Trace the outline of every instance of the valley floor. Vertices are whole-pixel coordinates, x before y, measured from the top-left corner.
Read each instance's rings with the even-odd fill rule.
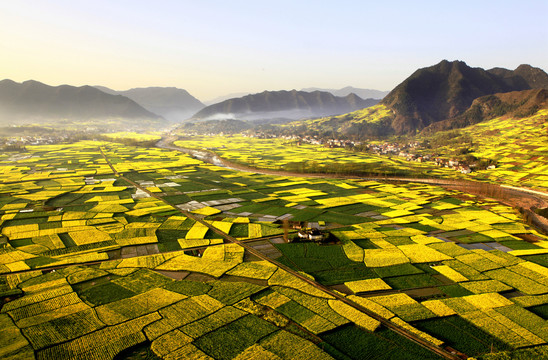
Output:
[[[0,154],[0,206],[3,247],[0,251],[0,288],[3,304],[0,313],[2,328],[0,355],[5,358],[121,358],[139,355],[170,359],[198,357],[219,359],[288,358],[362,359],[365,355],[378,359],[410,359],[486,357],[489,352],[518,351],[544,357],[548,338],[545,326],[548,302],[548,238],[523,222],[516,209],[497,201],[427,183],[262,174],[250,173],[211,165],[174,150],[133,147],[111,142],[88,142],[28,147],[28,156],[15,158],[8,154]],[[326,243],[289,242],[299,227],[318,227],[328,239]]]

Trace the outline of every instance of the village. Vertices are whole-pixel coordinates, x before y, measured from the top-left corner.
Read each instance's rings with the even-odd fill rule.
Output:
[[[463,174],[468,174],[475,170],[491,170],[496,168],[495,164],[489,164],[481,167],[476,158],[474,161],[461,160],[454,158],[448,158],[435,153],[427,154],[427,148],[418,141],[406,143],[391,142],[377,143],[369,143],[365,141],[357,141],[345,139],[326,139],[319,136],[302,135],[282,136],[277,136],[273,134],[261,133],[254,133],[256,134],[242,135],[254,138],[267,139],[280,138],[288,141],[295,142],[298,147],[304,143],[331,148],[343,148],[356,151],[368,152],[389,157],[396,156],[407,159],[406,161],[419,163],[428,162],[434,163],[438,167],[450,168]]]
[[[67,141],[69,139],[69,135],[63,134],[58,135],[36,136],[14,136],[10,137],[0,138],[0,148],[2,151],[15,152],[22,152],[26,151],[26,146],[31,145],[49,145]]]

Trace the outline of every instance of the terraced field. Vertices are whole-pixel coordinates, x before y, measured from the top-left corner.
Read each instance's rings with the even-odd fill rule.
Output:
[[[207,164],[176,151],[131,147],[115,143],[86,141],[73,144],[29,147],[25,155],[0,154],[0,210],[3,247],[0,251],[1,358],[76,359],[111,359],[117,356],[155,356],[168,359],[187,358],[242,359],[250,358],[421,359],[462,356],[487,357],[489,352],[510,351],[546,356],[548,287],[548,238],[523,223],[515,210],[496,202],[426,184],[390,184],[374,181],[286,177],[239,172]],[[328,243],[285,242],[283,221],[319,228],[330,236]]]
[[[518,119],[504,119],[498,118],[466,128],[462,130],[478,140],[472,154],[480,158],[492,159],[497,161],[499,165],[497,169],[480,171],[472,173],[477,180],[488,179],[495,182],[518,186],[536,187],[545,191],[548,189],[548,109],[537,111],[537,114],[528,118]]]

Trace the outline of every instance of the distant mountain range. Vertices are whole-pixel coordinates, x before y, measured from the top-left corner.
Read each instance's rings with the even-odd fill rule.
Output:
[[[155,87],[116,91],[108,88],[87,86],[77,87],[67,85],[51,86],[32,80],[19,83],[7,79],[0,81],[0,126],[37,123],[82,123],[86,121],[93,126],[98,119],[106,119],[101,128],[115,127],[125,129],[166,126],[168,118],[172,123],[188,119],[196,129],[205,128],[196,121],[212,121],[208,126],[225,126],[220,120],[239,120],[254,123],[231,122],[224,131],[235,131],[239,128],[284,123],[295,120],[323,118],[319,120],[297,122],[293,125],[304,131],[329,134],[338,133],[354,138],[400,134],[411,134],[421,131],[435,131],[462,127],[499,116],[523,117],[547,106],[548,74],[541,69],[522,64],[514,70],[495,68],[488,70],[470,67],[464,62],[443,60],[439,64],[417,70],[382,99],[364,99],[351,91],[378,97],[385,94],[379,91],[347,87],[339,90],[319,91],[268,91],[225,100],[207,107],[183,89]],[[282,131],[296,131],[288,127]]]
[[[339,89],[331,89],[313,88],[315,87],[301,89],[301,91],[311,92],[318,91],[330,92],[332,94],[336,96],[343,97],[353,93],[357,95],[363,99],[370,99],[368,98],[377,99],[383,99],[390,91],[383,91],[371,89],[356,88],[354,87],[349,86]]]
[[[450,62],[445,60],[436,65],[418,70],[389,93],[381,102],[395,113],[395,117],[391,124],[392,129],[398,134],[413,132],[420,130],[436,122],[456,118],[467,110],[478,97],[492,94],[541,88],[548,89],[548,75],[540,69],[525,65],[521,65],[514,71],[498,68],[487,70],[479,68],[472,68],[461,61]]]
[[[252,94],[249,92],[240,92],[236,93],[232,93],[214,98],[203,102],[206,106],[207,106],[219,103],[226,100],[227,100],[241,97]]]
[[[374,105],[379,101],[374,99],[363,99],[353,93],[344,97],[337,97],[330,93],[318,91],[308,92],[293,90],[291,91],[267,91],[238,98],[229,99],[213,105],[208,106],[196,113],[192,118],[200,120],[209,120],[236,119],[243,120],[286,119],[298,119],[339,114]]]
[[[75,87],[67,85],[55,86],[55,87],[31,80],[19,83],[7,79],[0,81],[0,124],[20,124],[46,120],[59,121],[78,121],[92,119],[110,119],[119,118],[128,119],[137,124],[142,121],[161,123],[163,119],[157,115],[145,109],[134,101],[121,95],[111,95],[90,86]]]
[[[160,115],[171,122],[180,122],[190,117],[198,111],[205,107],[205,105],[186,91],[186,90],[173,87],[157,87],[135,88],[123,91],[118,91],[102,86],[94,86],[105,93],[122,95],[133,100],[151,112]]]
[[[499,116],[523,117],[532,114],[541,108],[546,108],[546,91],[548,87],[548,74],[541,69],[522,64],[514,70],[495,68],[488,70],[470,67],[464,62],[443,60],[438,64],[417,70],[385,96],[375,108],[371,108],[377,101],[372,99],[364,100],[353,93],[342,98],[331,93],[343,94],[357,89],[349,87],[337,90],[307,92],[303,91],[289,91],[265,92],[228,100],[206,107],[194,115],[192,119],[207,120],[238,119],[243,120],[256,120],[260,118],[280,118],[301,119],[313,117],[323,119],[298,122],[286,128],[272,129],[277,132],[293,132],[296,125],[301,131],[330,134],[336,133],[355,138],[415,133],[419,131],[438,131],[466,126]],[[377,96],[385,94],[377,91]]]
[[[320,91],[324,92],[328,92],[336,96],[340,97],[344,97],[353,93],[357,95],[363,99],[381,99],[385,97],[390,91],[383,91],[371,89],[356,88],[354,87],[348,86],[341,89],[326,89],[313,87],[300,89],[300,91],[309,92]],[[240,92],[238,93],[233,93],[221,96],[205,101],[204,100],[204,104],[211,105],[219,103],[226,100],[241,97],[252,94],[249,92]]]

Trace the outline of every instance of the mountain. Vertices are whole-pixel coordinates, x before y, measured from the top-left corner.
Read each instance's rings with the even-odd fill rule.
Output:
[[[508,84],[515,87],[524,86],[534,89],[548,89],[548,74],[541,69],[526,64],[522,64],[512,71],[504,68],[494,68],[486,71],[503,78]]]
[[[331,89],[313,88],[315,87],[301,89],[301,91],[310,92],[316,91],[320,91],[329,92],[336,96],[343,97],[353,93],[364,99],[370,99],[368,98],[377,99],[381,99],[385,97],[389,92],[387,91],[383,91],[371,89],[365,89],[348,86],[340,89]]]
[[[362,140],[366,138],[372,138],[391,135],[393,132],[390,125],[394,117],[392,111],[382,104],[376,104],[376,105],[345,114],[292,122],[278,126],[268,132],[274,132],[279,135],[284,135],[288,136],[296,134],[302,135],[326,137],[331,137],[335,136],[353,140]]]
[[[514,70],[498,68],[487,70],[479,68],[472,68],[460,61],[450,62],[445,60],[436,65],[417,70],[393,90],[378,104],[368,108],[340,115],[290,123],[276,130],[282,134],[300,133],[304,134],[332,136],[336,134],[343,137],[356,140],[400,134],[413,134],[419,131],[431,132],[462,127],[502,116],[519,118],[530,116],[540,109],[546,109],[546,89],[548,89],[548,75],[543,70],[527,65],[521,65]]]
[[[92,86],[100,90],[105,93],[112,95],[121,95],[121,93],[117,91],[104,86],[100,86],[96,85],[97,86]]]
[[[226,100],[220,103],[208,106],[196,113],[192,118],[203,120],[236,118],[242,120],[252,120],[281,118],[296,119],[339,114],[375,105],[379,100],[369,99],[365,100],[354,94],[343,97],[337,97],[327,92],[308,92],[292,90],[293,91],[265,91],[261,93],[249,95],[243,97]]]
[[[93,119],[110,119],[119,118],[159,122],[163,121],[159,116],[148,111],[129,98],[119,95],[107,94],[91,86],[76,87],[67,85],[53,87],[33,80],[17,83],[8,79],[0,81],[0,123],[10,124],[16,121],[20,123],[27,123],[39,120],[61,120],[65,121],[69,120],[78,121]]]
[[[471,125],[484,121],[493,119],[498,117],[507,118],[511,117],[516,118],[524,118],[532,115],[539,110],[548,108],[548,90],[544,89],[527,90],[494,94],[481,97],[475,99],[470,107],[462,114],[454,118],[433,123],[424,129],[423,132],[428,133],[465,127]]]
[[[251,94],[248,92],[239,92],[237,93],[233,93],[221,96],[205,101],[204,100],[204,104],[208,106],[211,105],[219,103],[223,101],[228,100],[234,98],[242,97]]]
[[[408,133],[423,129],[433,123],[444,120],[455,118],[468,109],[476,98],[491,94],[540,88],[548,88],[548,75],[540,69],[525,65],[521,65],[514,71],[498,68],[487,70],[479,68],[472,68],[461,61],[450,62],[444,59],[440,64],[418,70],[394,89],[382,100],[382,104],[386,106],[394,112],[395,118],[390,125],[397,134]]]
[[[186,91],[186,90],[173,87],[157,87],[135,88],[123,91],[117,91],[101,86],[94,86],[102,91],[111,94],[118,94],[130,98],[148,110],[152,112],[160,115],[172,122],[180,122],[188,118],[201,109],[205,107],[205,105]]]

